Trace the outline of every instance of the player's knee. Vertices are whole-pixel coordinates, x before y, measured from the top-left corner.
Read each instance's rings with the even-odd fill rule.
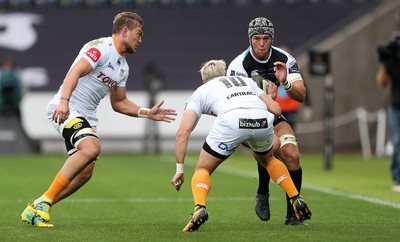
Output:
[[[301,156],[297,146],[296,146],[292,144],[288,144],[286,145],[281,147],[280,151],[281,155],[281,158],[283,158],[284,162],[290,171],[291,170],[296,170],[300,168],[300,162]]]
[[[78,147],[80,154],[80,155],[84,156],[88,163],[91,162],[95,161],[100,154],[101,150],[101,147],[99,142],[98,139],[92,138],[90,138],[86,140],[83,140],[81,144]]]
[[[86,148],[84,152],[86,153],[86,155],[91,162],[96,160],[97,158],[100,154],[101,150],[99,145],[97,146],[91,146],[87,148]]]
[[[298,146],[291,145],[287,145],[281,148],[281,153],[283,153],[283,156],[287,159],[289,163],[299,163],[300,161],[300,153],[297,147]]]

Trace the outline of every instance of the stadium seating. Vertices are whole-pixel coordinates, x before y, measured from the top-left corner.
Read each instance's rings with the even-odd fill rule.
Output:
[[[147,8],[183,7],[187,8],[208,7],[234,6],[253,5],[288,5],[311,4],[361,4],[369,2],[372,3],[381,3],[390,0],[311,0],[0,0],[0,10],[4,10],[27,9],[36,8],[40,9],[45,8],[118,8],[130,6],[130,7]]]

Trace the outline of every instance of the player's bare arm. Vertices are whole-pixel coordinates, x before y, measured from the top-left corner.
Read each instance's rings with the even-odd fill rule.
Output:
[[[177,165],[177,169],[176,173],[172,179],[171,183],[178,192],[184,182],[183,166],[187,149],[188,144],[190,135],[196,126],[198,121],[198,116],[194,111],[189,109],[184,112],[180,125],[177,132],[176,137],[175,153]]]
[[[68,118],[69,114],[69,100],[72,94],[75,89],[78,82],[79,78],[84,76],[90,73],[93,69],[89,62],[85,58],[81,58],[71,69],[67,74],[65,78],[64,78],[61,95],[61,99],[59,104],[55,110],[53,114],[53,120],[60,124],[64,122]]]
[[[114,86],[116,87],[111,88],[109,92],[111,105],[114,111],[129,116],[134,117],[138,117],[138,112],[140,108],[139,106],[128,99],[126,95],[126,87]]]
[[[170,122],[175,120],[174,116],[177,116],[176,110],[172,109],[165,109],[161,107],[164,102],[165,101],[161,101],[150,109],[141,107],[136,104],[127,98],[126,93],[126,88],[117,86],[109,90],[110,96],[111,105],[114,111],[133,117],[146,117],[155,121],[159,121]]]
[[[290,91],[287,91],[288,96],[294,100],[298,101],[299,102],[303,102],[305,101],[306,93],[306,88],[305,88],[303,80],[295,80],[291,82],[292,87]]]
[[[271,96],[270,96],[265,93],[261,93],[263,94],[259,95],[260,99],[266,104],[268,111],[274,114],[275,118],[278,118],[281,114],[281,108],[279,104],[273,100]]]
[[[304,102],[306,95],[306,89],[304,85],[304,83],[302,79],[297,79],[291,80],[289,81],[287,70],[285,64],[281,62],[275,62],[274,64],[276,68],[276,76],[280,83],[284,86],[287,93],[289,97],[299,102]],[[286,71],[283,71],[283,67],[285,67]]]

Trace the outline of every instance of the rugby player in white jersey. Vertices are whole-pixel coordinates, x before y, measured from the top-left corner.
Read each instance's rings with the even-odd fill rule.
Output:
[[[150,109],[140,107],[126,97],[126,84],[129,73],[129,67],[126,60],[125,54],[134,54],[141,43],[144,32],[144,24],[142,19],[138,14],[131,12],[121,12],[114,17],[112,31],[112,36],[93,40],[84,45],[69,70],[58,92],[49,103],[47,109],[49,119],[58,132],[63,136],[69,156],[46,192],[32,203],[28,205],[21,215],[22,221],[39,227],[54,227],[49,223],[51,206],[72,194],[89,181],[92,175],[96,160],[101,151],[99,138],[96,133],[97,120],[96,110],[101,100],[108,94],[114,111],[128,116],[146,118],[157,121],[171,122],[175,119],[176,111],[172,109],[162,109],[163,100]]]
[[[217,167],[232,154],[237,147],[245,142],[253,151],[253,155],[257,162],[264,167],[274,181],[284,189],[290,198],[298,220],[302,221],[311,217],[311,212],[294,185],[285,165],[273,156],[272,149],[274,142],[274,134],[273,125],[274,119],[280,115],[282,108],[268,95],[256,85],[252,78],[236,77],[227,77],[225,60],[212,60],[203,64],[200,71],[204,84],[195,91],[186,104],[185,110],[176,136],[176,173],[170,182],[178,192],[184,182],[184,164],[186,152],[190,136],[202,114],[216,116],[216,119],[202,147],[191,183],[195,207],[192,218],[182,231],[189,232],[198,230],[201,225],[208,220],[208,214],[206,210],[206,199],[211,187],[211,181],[210,176]],[[273,64],[276,69],[276,77],[280,80],[286,79],[286,65],[280,61]]]
[[[282,85],[289,97],[299,102],[304,102],[306,95],[306,89],[295,58],[283,50],[272,45],[274,36],[274,27],[271,21],[263,17],[259,17],[250,21],[248,29],[248,34],[250,45],[247,49],[239,55],[228,65],[227,76],[236,76],[251,77],[260,75],[269,80],[268,91],[259,81],[259,86],[265,90],[272,97],[276,97],[278,85]],[[279,137],[275,141],[274,150],[274,154],[284,162],[298,191],[301,192],[302,176],[302,170],[300,162],[300,155],[294,131],[282,115],[274,122],[274,128],[275,134]],[[270,219],[269,198],[269,183],[270,177],[263,167],[258,164],[259,184],[256,196],[256,202],[255,209],[256,213],[261,220],[266,221]],[[286,225],[305,225],[303,221],[298,221],[288,196],[286,196],[287,204],[287,211],[284,223]],[[275,77],[274,64],[277,61],[285,63],[288,71],[286,79],[279,80]]]

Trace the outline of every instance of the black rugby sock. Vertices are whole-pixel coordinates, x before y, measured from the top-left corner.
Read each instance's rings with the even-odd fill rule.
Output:
[[[289,173],[295,186],[300,194],[302,182],[302,170],[301,166],[299,170],[293,171],[289,170]],[[294,213],[293,207],[288,196],[286,194],[287,206],[287,217],[295,216],[295,211]]]
[[[259,178],[259,184],[257,192],[257,194],[262,194],[264,195],[269,194],[269,186],[270,176],[266,168],[261,165],[257,163]]]

